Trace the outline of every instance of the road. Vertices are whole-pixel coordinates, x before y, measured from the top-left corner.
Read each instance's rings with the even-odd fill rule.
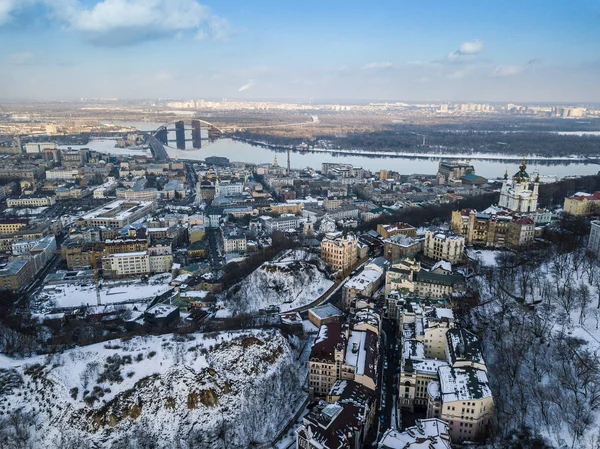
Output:
[[[156,161],[168,161],[169,157],[164,147],[154,136],[149,133],[144,133],[146,136],[148,144],[152,152],[153,156]]]
[[[378,407],[375,421],[371,427],[365,440],[364,447],[366,448],[375,446],[377,441],[385,431],[391,427],[395,427],[395,423],[392,423],[392,413],[394,405],[394,394],[396,391],[397,379],[396,368],[398,365],[398,353],[395,348],[396,340],[396,331],[393,321],[385,319],[382,324],[382,330],[380,336],[380,355],[378,371],[379,375],[378,390]]]
[[[219,243],[218,230],[214,229],[206,229],[206,235],[209,247],[209,260],[212,268],[217,270],[221,268],[223,264],[222,260],[220,256],[220,248]]]

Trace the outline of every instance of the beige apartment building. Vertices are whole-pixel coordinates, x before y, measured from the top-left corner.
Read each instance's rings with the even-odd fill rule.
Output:
[[[327,234],[321,243],[321,259],[335,271],[340,271],[344,272],[349,270],[356,265],[358,258],[358,240],[354,234],[343,235],[339,232],[337,233],[331,233]]]
[[[152,273],[160,273],[170,271],[173,262],[173,258],[171,254],[163,254],[150,256],[148,251],[138,251],[140,252],[120,253],[111,254],[103,258],[102,262],[105,270],[110,270],[104,273],[117,277],[121,277],[134,276]]]
[[[435,260],[445,260],[454,264],[460,262],[463,258],[465,243],[465,237],[448,233],[427,231],[425,235],[424,247],[424,254],[425,256]]]
[[[465,244],[500,248],[509,247],[515,248],[531,244],[534,240],[535,236],[535,224],[533,219],[525,216],[514,215],[509,212],[492,210],[488,211],[479,212],[469,209],[453,211],[451,223],[452,230],[465,238]]]

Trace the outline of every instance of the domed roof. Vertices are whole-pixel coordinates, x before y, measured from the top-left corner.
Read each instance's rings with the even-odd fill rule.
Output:
[[[530,178],[529,174],[526,171],[526,165],[525,158],[523,158],[522,163],[519,168],[520,169],[513,177],[513,178],[518,179],[525,179],[529,180]]]
[[[512,177],[516,178],[529,179],[530,177],[528,173],[526,171],[520,170]]]

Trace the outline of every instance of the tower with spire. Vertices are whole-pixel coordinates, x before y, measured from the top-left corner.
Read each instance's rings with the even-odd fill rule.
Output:
[[[500,194],[499,207],[515,212],[534,212],[537,210],[539,179],[539,172],[533,183],[533,189],[530,189],[530,177],[526,170],[527,168],[525,159],[524,157],[518,171],[514,175],[510,182],[508,178],[508,171],[505,172],[504,178]]]

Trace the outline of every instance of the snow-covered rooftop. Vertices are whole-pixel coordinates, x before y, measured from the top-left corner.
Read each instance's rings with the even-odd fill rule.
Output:
[[[471,367],[454,368],[450,366],[441,366],[438,370],[442,400],[444,402],[461,401],[465,401],[483,399],[492,396],[488,381],[487,373],[483,370]]]

